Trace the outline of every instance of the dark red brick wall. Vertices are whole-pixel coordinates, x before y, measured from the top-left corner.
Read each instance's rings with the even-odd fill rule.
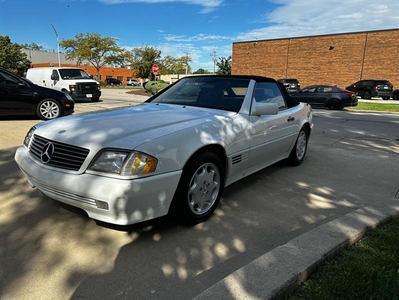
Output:
[[[285,39],[265,40],[233,43],[232,56],[232,74],[242,74],[261,75],[277,79],[282,78],[297,78],[300,82],[302,87],[312,84],[329,84],[344,87],[361,79],[385,79],[390,80],[394,87],[399,89],[399,29],[377,31],[328,35]],[[329,50],[333,44],[335,48]]]

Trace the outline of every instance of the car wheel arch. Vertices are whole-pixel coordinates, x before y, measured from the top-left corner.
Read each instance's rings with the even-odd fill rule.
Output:
[[[36,107],[36,115],[42,120],[48,120],[57,118],[62,116],[63,112],[60,104],[55,99],[51,98],[45,98],[38,103]],[[47,115],[42,113],[42,105],[44,104],[56,115],[52,116],[54,115],[49,116],[48,114],[51,112],[47,111]],[[49,106],[50,103],[50,108]]]
[[[342,109],[342,104],[340,100],[336,98],[333,98],[328,101],[327,106],[330,109]]]
[[[169,214],[178,219],[179,219],[188,225],[194,225],[204,221],[212,215],[219,202],[224,189],[226,169],[226,155],[224,149],[221,145],[214,144],[205,146],[199,149],[192,154],[185,164],[183,170],[182,175],[177,186],[176,190],[169,208]],[[219,169],[219,180],[220,186],[217,198],[215,201],[203,215],[199,214],[194,216],[192,212],[188,209],[190,206],[187,201],[189,201],[185,194],[187,191],[187,186],[191,180],[190,175],[197,176],[192,172],[197,168],[194,166],[204,164],[208,164]]]
[[[226,158],[227,160],[227,155],[225,150],[224,147],[219,144],[210,144],[196,150],[187,160],[184,165],[183,169],[186,168],[192,164],[195,159],[202,154],[208,152],[215,154],[218,157],[222,164],[225,174],[227,174],[227,163]]]
[[[365,99],[370,100],[372,98],[371,91],[369,90],[365,90],[363,93],[362,98]]]
[[[296,139],[293,147],[288,158],[286,159],[290,165],[295,166],[296,166],[300,165],[303,161],[305,157],[307,151],[307,147],[309,139],[311,133],[310,129],[310,125],[306,122],[301,128]],[[298,149],[297,145],[300,141],[299,142],[300,138],[303,144],[301,148],[302,153],[300,159],[298,156]]]

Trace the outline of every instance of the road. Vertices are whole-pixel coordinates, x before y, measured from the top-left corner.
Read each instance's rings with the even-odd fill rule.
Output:
[[[65,206],[42,195],[38,190],[30,188],[25,178],[13,160],[16,147],[22,143],[25,133],[31,126],[39,121],[35,119],[1,119],[2,129],[0,135],[0,265],[0,299],[191,299],[231,273],[269,251],[316,227],[355,210],[380,201],[398,198],[399,179],[397,173],[399,162],[399,115],[362,112],[315,110],[314,127],[305,161],[301,166],[292,168],[284,163],[279,163],[227,187],[220,204],[214,215],[206,222],[193,227],[187,227],[167,218],[132,226],[117,227],[95,222],[76,209]],[[77,103],[76,113],[138,104],[146,98],[116,93],[103,96],[103,101],[98,103]],[[251,283],[243,281],[239,282],[244,290]],[[230,296],[234,299],[234,289]]]

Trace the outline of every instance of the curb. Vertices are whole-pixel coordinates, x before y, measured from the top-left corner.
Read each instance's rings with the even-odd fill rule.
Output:
[[[399,214],[399,200],[394,198],[386,201],[379,202],[371,206],[366,206],[352,212],[320,226],[301,235],[287,243],[272,250],[249,263],[218,282],[197,296],[192,300],[225,299],[275,299],[292,292],[302,282],[306,280],[315,268],[327,258],[338,252],[363,237],[367,229],[373,228]]]

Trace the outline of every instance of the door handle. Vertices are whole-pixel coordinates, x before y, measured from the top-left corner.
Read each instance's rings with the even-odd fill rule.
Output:
[[[291,122],[295,120],[295,118],[291,116],[289,118],[288,116],[287,122]]]

